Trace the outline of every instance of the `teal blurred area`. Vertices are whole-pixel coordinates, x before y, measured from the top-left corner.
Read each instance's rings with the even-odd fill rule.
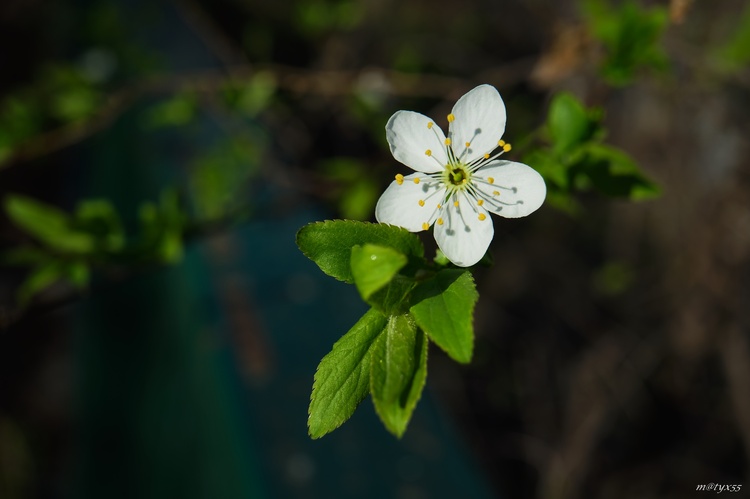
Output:
[[[135,272],[95,279],[90,295],[54,311],[50,319],[28,319],[9,331],[0,358],[12,357],[18,335],[38,335],[41,327],[64,339],[59,383],[68,398],[58,427],[39,437],[58,440],[40,444],[27,429],[45,425],[37,421],[21,427],[19,444],[6,459],[24,465],[23,453],[40,446],[54,450],[3,481],[6,499],[27,497],[236,499],[245,498],[355,498],[492,497],[489,488],[449,422],[426,391],[405,438],[397,440],[384,430],[367,400],[349,423],[324,439],[313,442],[306,433],[307,407],[317,362],[366,309],[352,288],[325,276],[296,249],[295,232],[304,224],[333,215],[291,191],[261,182],[252,192],[254,212],[242,223],[188,242],[178,264],[162,266],[145,264]],[[82,196],[108,199],[124,216],[124,226],[132,228],[141,203],[158,198],[164,186],[188,183],[184,166],[197,152],[211,147],[224,130],[207,116],[199,116],[192,122],[191,140],[170,129],[144,134],[144,118],[151,104],[147,98],[122,114],[112,126],[65,153],[66,171],[46,190],[62,202]],[[159,20],[132,34],[156,51],[164,70],[178,72],[198,68],[215,68],[220,64],[172,4],[154,4]],[[4,380],[11,381],[19,366],[8,360]],[[23,384],[8,392],[11,399],[35,388]],[[127,12],[130,1],[120,1],[117,10]],[[13,489],[14,480],[26,483]]]

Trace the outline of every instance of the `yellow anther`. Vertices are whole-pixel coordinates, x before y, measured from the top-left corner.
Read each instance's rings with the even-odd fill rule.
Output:
[[[484,200],[482,199],[481,199],[477,200],[477,202],[478,206],[482,206],[484,204]]]
[[[466,142],[465,145],[466,148],[469,148],[471,144],[469,143],[471,142]]]
[[[419,206],[423,207],[425,205],[425,201],[423,200],[419,200]]]
[[[485,153],[484,155],[484,159],[488,159],[490,158],[490,154],[489,153]]]
[[[439,225],[443,225],[444,222],[442,218],[438,218],[437,220],[437,224]]]
[[[497,196],[500,195],[500,192],[496,190],[492,192],[493,196]]]
[[[508,152],[510,151],[512,147],[511,144],[507,144],[506,142],[506,144],[502,146],[504,152]]]
[[[458,201],[454,201],[454,203],[453,203],[455,207],[458,207],[459,206],[459,202]]]
[[[445,142],[445,145],[450,146],[451,144],[451,140],[450,138],[446,138],[444,142]]]
[[[447,116],[447,119],[449,123],[450,123],[454,121],[455,120],[455,116],[452,113]]]
[[[466,184],[468,180],[467,178],[463,178],[462,180],[462,184]]]
[[[437,206],[438,209],[441,209],[442,207],[442,205],[438,203]]]
[[[480,213],[478,217],[478,218],[480,221],[484,221],[486,219],[486,215],[484,213]]]
[[[492,177],[488,177],[487,179],[488,183],[493,184],[494,182],[494,178]]]
[[[400,185],[403,183],[404,177],[402,174],[397,174],[395,177],[396,183]]]
[[[430,156],[432,155],[432,153],[430,149],[428,149],[425,151],[425,155]]]
[[[422,229],[424,230],[428,230],[429,228],[429,224],[426,222],[425,221],[422,225]]]
[[[503,140],[499,140],[498,142],[498,146],[503,147],[505,146],[506,142]]]
[[[428,122],[427,127],[429,129],[431,129],[433,127],[434,123],[432,122]]]
[[[420,179],[418,177],[413,179],[414,184],[418,184],[420,183]]]

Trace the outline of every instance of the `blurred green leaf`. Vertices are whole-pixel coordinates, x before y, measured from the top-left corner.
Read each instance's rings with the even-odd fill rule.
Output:
[[[427,373],[427,340],[423,332],[419,330],[410,314],[390,316],[382,334],[377,338],[373,347],[370,388],[374,405],[377,413],[388,430],[399,438],[403,435],[424,387]]]
[[[192,122],[196,116],[197,108],[197,102],[194,94],[190,92],[184,92],[176,95],[155,105],[149,109],[146,115],[146,125],[152,128],[177,127],[186,125]]]
[[[122,249],[125,243],[125,233],[118,214],[112,204],[107,200],[93,200],[83,200],[78,204],[74,219],[74,227],[79,230],[91,234],[96,238],[101,250],[113,252]]]
[[[643,175],[637,165],[627,154],[613,147],[602,144],[590,144],[585,148],[586,154],[585,160],[573,167],[573,174],[578,177],[587,178],[596,189],[607,195],[615,197],[626,197],[632,200],[639,200],[657,197],[660,193],[658,186]]]
[[[557,155],[566,154],[582,143],[588,141],[592,136],[597,127],[596,122],[590,118],[589,113],[583,104],[571,94],[558,92],[552,100],[549,109],[547,121],[547,126],[553,146],[553,152]]]
[[[583,0],[583,8],[592,33],[605,46],[606,56],[601,68],[602,76],[612,85],[626,85],[632,80],[636,71],[642,67],[657,69],[665,69],[668,60],[661,46],[661,37],[668,24],[667,9],[661,6],[642,7],[632,0],[625,1],[617,7],[611,5],[610,0]]]
[[[59,281],[64,280],[79,288],[85,287],[89,279],[89,270],[87,265],[80,261],[53,260],[35,267],[20,286],[16,292],[16,296],[20,306],[26,306],[35,295],[43,291]]]
[[[719,47],[715,52],[714,60],[716,60],[721,70],[729,72],[733,72],[747,67],[750,62],[750,3],[745,8],[739,20],[736,30],[730,34],[726,42]]]
[[[74,227],[71,217],[64,212],[54,207],[26,197],[17,195],[10,195],[5,198],[5,210],[9,218],[18,226],[49,247],[63,252],[76,253],[90,253],[95,247],[95,238],[90,234],[78,231]]]
[[[237,207],[247,203],[248,182],[259,173],[259,163],[263,144],[260,138],[256,144],[243,139],[231,138],[221,142],[191,163],[189,180],[191,200],[198,217],[204,220],[216,220],[237,209]]]

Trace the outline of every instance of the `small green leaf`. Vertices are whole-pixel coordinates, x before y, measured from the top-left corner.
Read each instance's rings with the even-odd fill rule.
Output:
[[[351,271],[356,286],[364,300],[368,300],[372,294],[390,282],[394,275],[407,264],[408,258],[401,253],[390,248],[371,244],[366,244],[362,246],[356,245],[351,249]]]
[[[337,428],[347,420],[367,394],[370,387],[370,377],[371,355],[373,344],[386,325],[386,317],[371,308],[347,333],[334,344],[332,351],[321,360],[316,373],[309,408],[308,429],[310,437],[317,439]]]
[[[418,237],[402,228],[385,224],[376,224],[344,220],[329,221],[313,223],[303,227],[297,234],[296,241],[298,246],[305,255],[316,263],[324,273],[340,280],[350,283],[354,282],[350,264],[351,248],[356,245],[374,244],[394,249],[412,259],[422,258],[424,254],[424,249]]]
[[[403,435],[423,389],[427,373],[427,341],[423,332],[419,330],[409,314],[391,316],[383,333],[377,338],[372,353],[371,383],[370,388],[375,408],[377,413],[388,430],[399,438]]]
[[[398,315],[408,312],[409,304],[409,296],[417,283],[415,279],[398,274],[393,277],[389,283],[371,295],[366,301],[369,304],[386,315]]]
[[[473,350],[473,310],[478,299],[478,295],[470,272],[456,269],[447,269],[439,272],[432,278],[418,285],[412,293],[412,306],[410,310],[414,317],[418,326],[426,332],[428,336],[452,358],[461,364],[470,362]]]
[[[547,124],[553,145],[553,151],[557,154],[564,154],[590,138],[594,127],[583,104],[572,95],[567,93],[556,94],[550,105]]]
[[[51,248],[64,252],[75,253],[89,253],[95,248],[95,238],[90,234],[77,231],[73,228],[71,217],[59,209],[24,196],[10,195],[5,198],[5,210],[9,217],[14,223]]]

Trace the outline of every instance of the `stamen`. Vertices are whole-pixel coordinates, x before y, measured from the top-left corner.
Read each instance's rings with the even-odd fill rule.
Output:
[[[420,179],[418,177],[413,179],[414,184],[418,184],[420,183]]]
[[[492,177],[488,177],[487,180],[489,184],[493,184],[494,182],[494,178]]]
[[[503,140],[499,140],[498,142],[498,146],[503,147],[505,146],[506,142]]]
[[[441,209],[442,207],[442,206],[439,202],[437,205],[437,209]]]
[[[490,158],[490,154],[488,153],[486,153],[483,155],[484,159],[488,159]]]
[[[457,200],[455,201],[454,202],[454,206],[457,207],[459,206],[459,201]]]
[[[450,146],[451,144],[451,140],[450,138],[446,138],[444,142],[446,146]]]
[[[432,122],[428,122],[427,127],[429,129],[431,129],[433,127],[434,123]]]
[[[484,204],[484,200],[482,199],[478,199],[477,201],[477,205],[480,206],[482,206]]]
[[[429,156],[428,157],[432,155],[432,153],[430,149],[428,149],[425,151],[425,155]]]
[[[444,222],[442,218],[438,218],[437,220],[437,224],[439,225],[443,225]]]
[[[449,123],[451,123],[455,120],[455,116],[451,113],[452,114],[447,115],[447,119]]]
[[[418,203],[420,207],[423,207],[425,205],[425,201],[420,199]]]
[[[484,213],[480,213],[478,216],[478,218],[480,221],[484,221],[486,219],[486,215]]]
[[[424,230],[428,230],[429,228],[429,224],[426,222],[425,221],[422,225],[422,229]]]
[[[395,177],[395,179],[398,185],[402,185],[403,184],[404,176],[401,174],[397,174]]]
[[[511,144],[510,144],[507,143],[502,146],[504,152],[508,152],[510,151],[512,147]]]
[[[466,148],[469,148],[471,144],[469,143],[471,142],[466,142],[465,145]]]
[[[492,192],[493,196],[497,196],[500,195],[500,192],[496,190]]]

